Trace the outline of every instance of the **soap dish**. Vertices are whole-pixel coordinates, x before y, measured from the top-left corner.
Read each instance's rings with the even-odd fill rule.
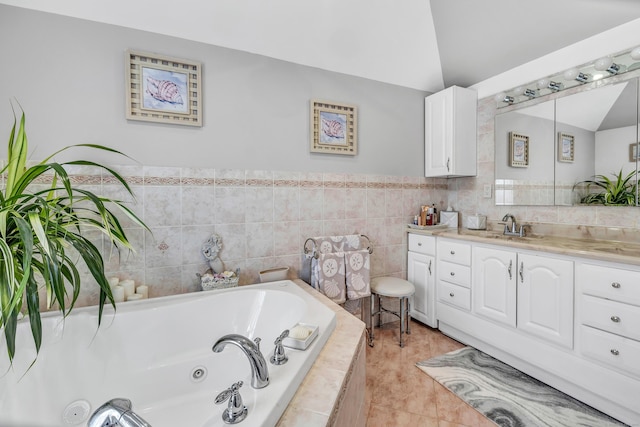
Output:
[[[287,347],[296,349],[305,350],[313,341],[317,337],[319,329],[317,325],[312,325],[304,323],[297,323],[294,327],[298,326],[303,327],[311,331],[311,333],[304,339],[299,339],[291,337],[286,337],[282,342],[283,345]]]

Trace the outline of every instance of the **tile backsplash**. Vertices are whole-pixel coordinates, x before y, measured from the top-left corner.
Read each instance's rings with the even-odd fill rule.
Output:
[[[200,289],[198,273],[204,273],[208,267],[201,251],[202,244],[214,232],[222,237],[224,245],[219,255],[228,270],[240,269],[240,285],[259,282],[259,271],[275,267],[290,267],[290,278],[297,277],[301,266],[302,247],[307,237],[358,233],[367,235],[373,243],[372,276],[387,275],[406,277],[406,244],[404,226],[411,221],[421,205],[434,203],[442,208],[447,206],[447,180],[416,177],[253,170],[203,169],[141,166],[113,167],[126,178],[136,196],[134,200],[112,179],[86,169],[70,171],[76,185],[89,185],[96,193],[130,202],[128,206],[145,221],[151,232],[135,226],[120,214],[136,253],[110,251],[105,242],[95,237],[105,255],[107,276],[135,280],[137,285],[148,285],[150,297],[192,292]],[[86,286],[82,290],[78,306],[92,305],[98,303],[98,288],[90,275],[85,273]]]

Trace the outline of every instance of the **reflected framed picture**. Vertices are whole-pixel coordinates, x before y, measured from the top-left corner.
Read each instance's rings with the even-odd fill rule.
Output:
[[[510,141],[509,148],[510,146],[509,166],[514,167],[529,167],[529,137],[515,132],[509,132],[509,137]]]
[[[629,162],[636,162],[638,159],[638,144],[636,143],[632,143],[629,147]]]
[[[574,136],[565,133],[559,132],[558,135],[558,162],[574,162]]]
[[[125,62],[126,68],[126,119],[194,126],[202,126],[201,68],[201,64],[197,62],[155,54],[131,50],[127,50]]]
[[[310,123],[311,127],[310,152],[347,155],[356,155],[358,147],[357,144],[357,107],[352,105],[312,100],[310,106]]]

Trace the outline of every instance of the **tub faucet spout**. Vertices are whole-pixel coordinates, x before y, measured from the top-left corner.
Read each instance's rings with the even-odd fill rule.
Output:
[[[133,427],[150,427],[152,426],[132,411],[132,404],[129,399],[115,398],[105,403],[93,413],[87,424],[88,427],[106,427],[110,426]]]
[[[260,351],[257,343],[239,334],[230,334],[224,336],[217,340],[212,349],[216,353],[221,352],[227,344],[232,344],[240,348],[247,357],[251,366],[252,376],[251,386],[256,389],[265,388],[269,383],[269,378],[268,367],[265,359]]]

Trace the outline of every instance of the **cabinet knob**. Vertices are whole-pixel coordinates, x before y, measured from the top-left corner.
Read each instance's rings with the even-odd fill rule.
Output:
[[[621,318],[617,316],[613,315],[615,316],[611,316],[611,321],[613,321],[615,323],[619,323],[621,320]]]
[[[418,246],[422,246],[422,243],[420,242],[419,241]]]
[[[455,272],[450,272],[451,277],[452,276],[455,276]]]
[[[621,287],[620,283],[616,282],[613,282],[611,285],[613,288],[618,289]]]
[[[455,251],[453,250],[451,250],[450,253],[451,255],[455,255]]]
[[[452,292],[450,292],[449,296],[452,297],[454,297],[454,293]]]
[[[612,355],[617,356],[620,354],[619,350],[615,349],[611,349],[610,351]]]

